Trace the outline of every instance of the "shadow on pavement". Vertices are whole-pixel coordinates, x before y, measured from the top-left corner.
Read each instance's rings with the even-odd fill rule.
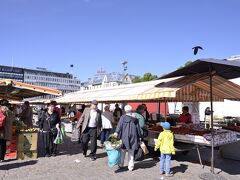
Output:
[[[38,161],[36,160],[31,160],[33,161],[19,162],[10,164],[6,164],[0,165],[0,170],[6,170],[17,169],[18,168],[27,166],[36,164]]]
[[[181,166],[176,166],[171,168],[171,170],[173,173],[173,174],[181,172],[181,173],[185,173],[188,168],[188,165],[182,164],[179,165]]]
[[[56,156],[67,155],[74,155],[82,153],[82,145],[77,142],[72,142],[71,139],[71,134],[67,134],[64,138],[64,143],[59,145],[58,146],[58,155]],[[43,136],[40,132],[39,134],[38,139],[38,157],[43,157],[45,156],[44,149]]]
[[[141,169],[147,169],[152,168],[157,165],[158,161],[157,159],[149,159],[151,160],[146,160],[135,162],[134,169],[134,171]],[[114,172],[116,173],[120,173],[128,171],[128,170],[127,166],[124,167],[119,169]]]
[[[98,151],[96,155],[97,159],[99,159],[107,157],[107,153],[105,152],[98,154]]]

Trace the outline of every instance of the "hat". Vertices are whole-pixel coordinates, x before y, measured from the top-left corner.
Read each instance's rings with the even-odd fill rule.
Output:
[[[127,104],[124,108],[125,112],[127,113],[132,111],[132,106],[128,105]]]
[[[164,129],[169,130],[171,126],[169,122],[161,122],[160,124]]]
[[[97,100],[92,100],[91,104],[96,105],[98,104]]]

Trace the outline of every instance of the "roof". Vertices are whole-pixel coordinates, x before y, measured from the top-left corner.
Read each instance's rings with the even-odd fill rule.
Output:
[[[106,81],[106,83],[113,82],[122,82],[126,76],[128,76],[132,79],[136,76],[132,75],[124,74],[120,73],[115,72],[111,73],[107,73],[99,74],[95,75],[92,79],[87,82],[84,83],[84,85],[92,84],[93,85],[97,85],[102,84],[103,81],[105,77],[107,78]]]
[[[161,79],[190,75],[209,72],[210,68],[211,66],[211,68],[214,73],[214,75],[217,75],[222,77],[226,79],[231,79],[235,78],[240,77],[240,62],[236,61],[228,61],[225,59],[215,59],[210,58],[206,59],[199,59],[190,64],[189,65],[179,69],[161,77],[159,78]]]
[[[92,99],[96,99],[100,102],[121,102],[154,101],[166,101],[180,102],[187,101],[185,102],[198,101],[209,101],[210,96],[209,89],[208,76],[203,74],[197,75],[183,77],[163,79],[140,83],[124,85],[114,87],[102,88],[91,90],[85,90],[79,91],[72,93],[67,94],[64,96],[54,99],[59,103],[86,103],[91,102]],[[213,81],[213,101],[222,101],[225,99],[240,100],[240,86],[229,81],[223,78],[218,76],[214,76]]]
[[[0,98],[6,98],[14,100],[21,100],[25,98],[27,98],[45,95],[54,95],[58,96],[62,95],[62,92],[58,90],[47,88],[45,87],[35,86],[19,82],[14,81],[7,79],[3,80],[0,80]]]

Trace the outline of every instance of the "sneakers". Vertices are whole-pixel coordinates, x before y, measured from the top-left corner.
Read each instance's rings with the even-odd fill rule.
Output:
[[[166,174],[166,177],[173,177],[173,174],[169,173],[170,174]]]
[[[84,158],[88,157],[87,156],[86,153],[83,153]]]
[[[164,172],[160,172],[160,175],[164,175]]]

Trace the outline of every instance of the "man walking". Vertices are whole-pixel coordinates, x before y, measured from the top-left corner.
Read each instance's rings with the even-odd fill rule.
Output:
[[[99,103],[95,100],[94,99],[91,103],[91,107],[85,109],[79,121],[78,120],[77,128],[79,129],[82,124],[82,137],[83,149],[83,153],[84,157],[86,157],[88,148],[88,144],[90,140],[91,141],[90,150],[91,150],[90,157],[92,161],[95,161],[96,160],[97,142],[97,133],[100,129],[102,125],[101,120],[101,114],[100,110],[97,109],[97,104]]]

